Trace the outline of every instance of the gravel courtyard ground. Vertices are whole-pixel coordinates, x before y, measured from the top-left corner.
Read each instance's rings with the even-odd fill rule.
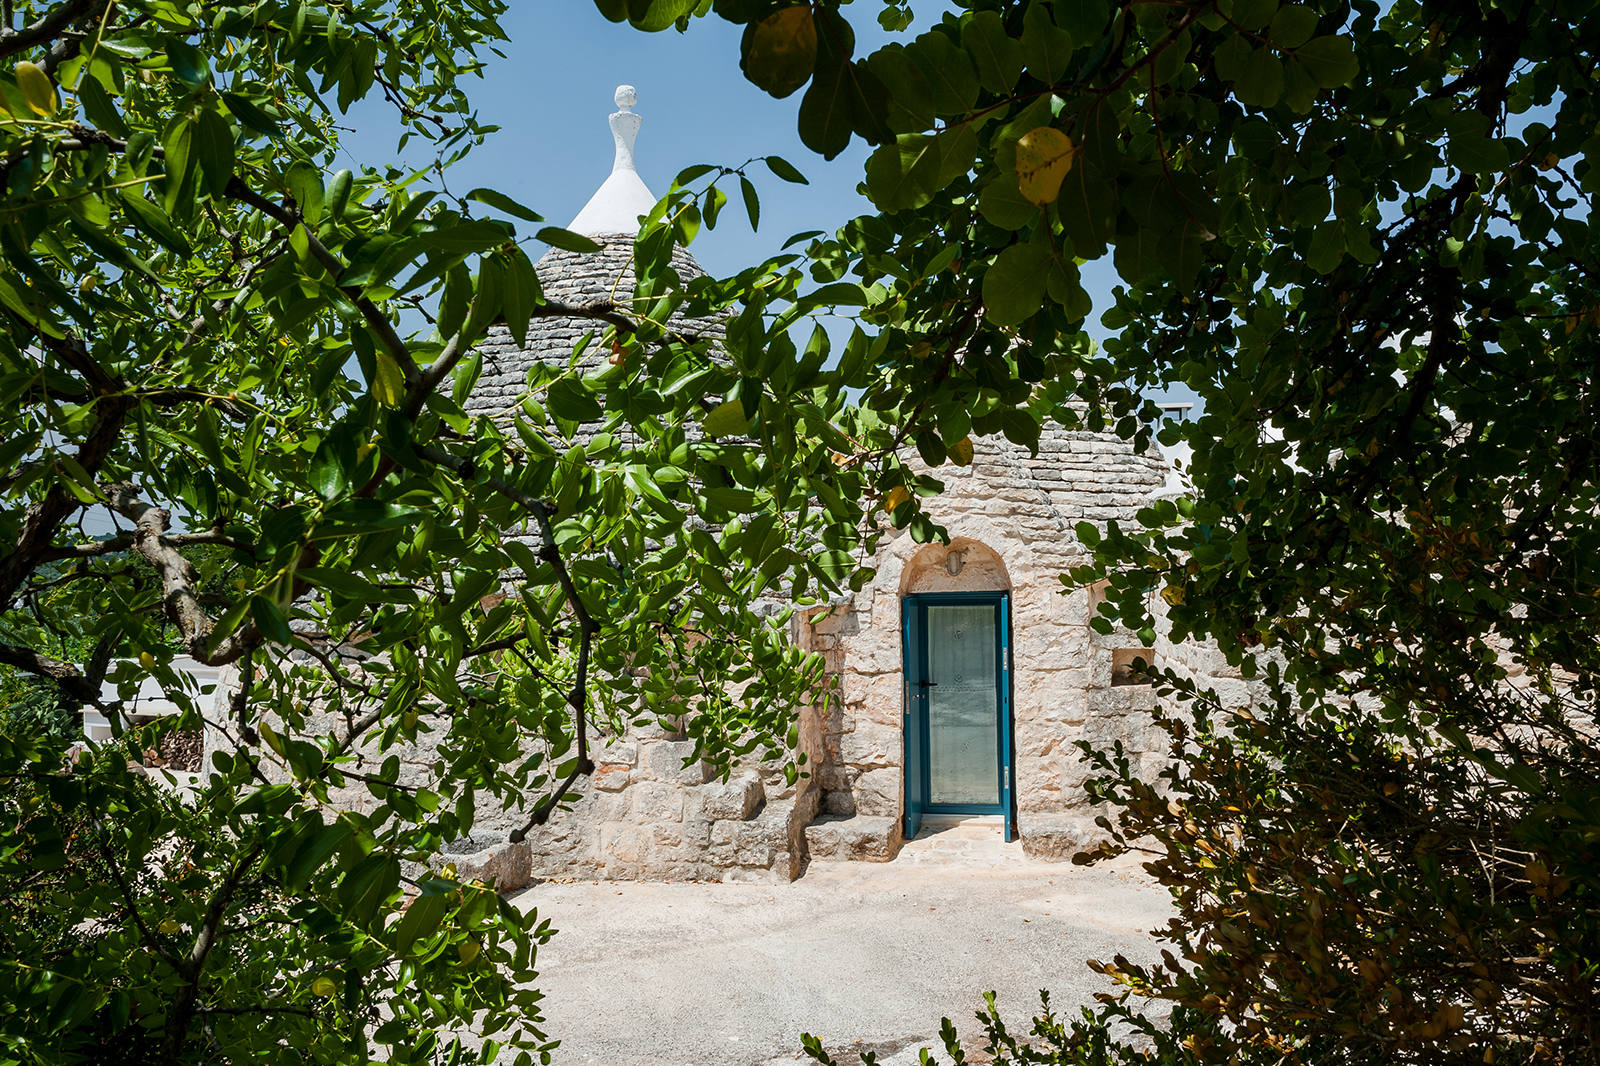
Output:
[[[538,955],[550,1037],[561,1040],[556,1066],[789,1066],[800,1059],[800,1033],[814,1034],[845,1064],[869,1047],[891,1066],[911,1066],[923,1046],[939,1048],[939,1019],[949,1016],[963,1033],[977,1032],[972,1013],[992,989],[1012,1032],[1026,1034],[1041,989],[1049,989],[1058,1014],[1072,1014],[1111,984],[1084,966],[1085,959],[1123,954],[1139,962],[1159,957],[1148,931],[1167,922],[1167,894],[1127,858],[1113,869],[1030,862],[992,826],[965,824],[924,830],[891,864],[815,863],[792,885],[604,882],[542,883],[515,897],[518,907],[535,907],[561,931]]]

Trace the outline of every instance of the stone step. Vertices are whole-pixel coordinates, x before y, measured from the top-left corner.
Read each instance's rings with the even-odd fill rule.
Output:
[[[843,816],[825,815],[805,826],[806,847],[811,861],[854,861],[887,862],[895,858],[904,842],[899,818],[865,815]]]

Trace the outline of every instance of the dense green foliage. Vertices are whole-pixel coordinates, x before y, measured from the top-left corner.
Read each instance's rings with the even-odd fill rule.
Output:
[[[15,680],[16,699],[0,709],[0,735],[33,738],[52,748],[64,748],[82,737],[82,715],[72,701],[64,699],[58,687],[43,679],[23,674]]]
[[[864,512],[885,491],[934,490],[899,464],[896,429],[844,407],[824,332],[797,351],[789,328],[829,299],[880,299],[857,284],[801,301],[792,257],[685,290],[669,256],[715,218],[732,181],[756,213],[754,174],[707,168],[688,175],[644,227],[633,300],[571,309],[543,298],[524,244],[595,247],[492,189],[452,196],[428,184],[484,137],[463,88],[502,39],[498,1],[202,5],[153,0],[7,4],[18,29],[0,34],[0,143],[7,197],[0,211],[0,539],[0,665],[51,681],[63,703],[98,705],[120,734],[67,768],[48,737],[7,737],[0,756],[0,1061],[83,1061],[112,1048],[148,1049],[153,1059],[435,1062],[505,1051],[507,1062],[546,1054],[531,969],[541,921],[423,864],[491,806],[521,811],[525,831],[550,818],[592,769],[589,742],[639,717],[681,720],[709,763],[771,758],[798,774],[791,708],[819,695],[820,663],[790,646],[783,618],[756,609],[763,591],[801,602],[858,575]],[[462,412],[481,365],[473,343],[498,322],[520,340],[534,317],[590,317],[603,363],[536,368],[527,402],[490,420]],[[429,172],[330,171],[342,112],[370,94],[392,103],[395,135],[438,147]],[[188,804],[173,803],[133,762],[167,730],[206,723],[217,747]],[[183,712],[155,726],[128,729],[119,710],[152,675]],[[231,700],[186,686],[174,654],[237,671]],[[401,780],[393,748],[423,738],[439,752],[425,781]],[[402,310],[421,303],[435,328],[401,337]],[[354,787],[378,801],[361,815],[329,798]],[[726,338],[716,359],[705,329],[680,322],[721,317]],[[109,538],[82,532],[88,514],[116,523]],[[858,331],[844,357],[860,366],[870,345]],[[759,173],[805,180],[776,158]]]
[[[1188,1007],[1161,1055],[1201,1061],[1592,1061],[1598,1038],[1600,761],[1593,732],[1597,559],[1593,194],[1600,14],[1588,3],[1290,3],[1262,0],[1111,4],[1098,0],[970,0],[913,39],[855,58],[841,11],[751,0],[716,0],[713,11],[743,24],[746,74],[777,96],[808,86],[797,113],[802,137],[830,156],[855,134],[875,143],[865,186],[880,211],[813,249],[829,278],[851,272],[895,295],[879,318],[884,358],[852,380],[871,406],[913,417],[907,427],[931,463],[970,424],[1021,441],[1073,391],[1126,436],[1139,435],[1138,393],[1181,382],[1204,398],[1203,418],[1163,429],[1163,441],[1193,446],[1191,497],[1146,508],[1139,529],[1078,529],[1097,559],[1067,584],[1112,578],[1107,615],[1154,639],[1160,615],[1172,639],[1211,638],[1246,677],[1265,677],[1263,705],[1236,715],[1170,671],[1165,683],[1173,765],[1161,783],[1138,782],[1119,752],[1098,753],[1094,792],[1120,812],[1105,853],[1148,847],[1180,910],[1166,967],[1102,964],[1131,990]],[[1091,309],[1075,264],[1109,254],[1125,284],[1101,320],[1119,333],[1092,359],[1077,330]],[[1054,1060],[1093,1060],[1089,1031]],[[886,4],[884,24],[903,27],[907,9]]]

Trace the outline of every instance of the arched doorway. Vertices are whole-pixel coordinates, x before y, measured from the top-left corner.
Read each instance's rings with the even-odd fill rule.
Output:
[[[907,840],[917,835],[924,815],[1001,815],[1008,843],[1017,836],[1013,747],[1010,583],[1002,560],[979,542],[957,538],[948,548],[931,544],[914,557],[903,573],[901,605],[902,665],[905,688],[903,724],[904,780],[904,834]]]

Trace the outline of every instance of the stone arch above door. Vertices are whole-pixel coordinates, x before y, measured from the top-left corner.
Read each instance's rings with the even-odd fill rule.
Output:
[[[950,592],[1009,591],[1012,587],[1011,577],[1004,561],[999,554],[978,540],[957,536],[948,546],[935,543],[925,545],[907,560],[900,575],[900,595]]]

